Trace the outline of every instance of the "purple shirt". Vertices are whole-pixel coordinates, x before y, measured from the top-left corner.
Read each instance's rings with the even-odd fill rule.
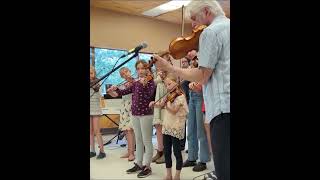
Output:
[[[133,82],[132,86],[128,88],[123,90],[117,89],[116,92],[120,95],[126,95],[132,93],[132,102],[131,107],[132,115],[137,116],[152,115],[153,113],[153,109],[149,108],[149,103],[154,100],[154,96],[156,88],[155,84],[153,80],[151,80],[144,86],[138,81]]]

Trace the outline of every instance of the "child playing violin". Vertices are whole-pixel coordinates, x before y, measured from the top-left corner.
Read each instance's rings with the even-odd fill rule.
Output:
[[[120,157],[122,158],[128,158],[128,161],[132,161],[135,159],[134,152],[134,148],[135,144],[133,127],[132,122],[131,114],[132,94],[127,94],[129,95],[123,95],[122,98],[122,104],[123,106],[120,111],[120,115],[119,130],[123,131],[125,134],[127,140],[128,146],[128,152],[124,155]],[[126,80],[126,82],[118,88],[122,89],[129,88],[131,87],[134,80],[132,77],[131,72],[127,67],[122,67],[120,70],[120,77]]]
[[[164,98],[156,103],[154,101],[150,102],[149,106],[160,107],[164,107],[163,121],[162,126],[163,139],[164,147],[164,152],[166,167],[167,171],[166,180],[172,180],[172,161],[171,157],[172,151],[172,146],[173,148],[174,154],[176,158],[176,172],[174,178],[176,180],[180,180],[180,175],[183,163],[180,145],[180,140],[184,138],[185,132],[185,124],[188,112],[188,107],[185,96],[179,86],[178,86],[176,78],[173,76],[168,75],[164,81],[167,91],[173,91]]]
[[[152,137],[152,128],[153,110],[148,106],[150,102],[154,99],[155,87],[154,81],[149,79],[147,75],[148,68],[148,64],[142,60],[138,60],[135,65],[135,67],[138,73],[138,80],[134,81],[131,86],[125,89],[121,90],[114,86],[110,87],[109,94],[113,96],[124,95],[132,93],[132,102],[131,106],[132,116],[132,122],[135,135],[136,147],[136,162],[134,163],[134,167],[133,167],[125,172],[129,173],[134,173],[140,171],[137,176],[139,178],[147,177],[152,173],[150,165],[153,152]],[[145,152],[143,151],[145,146]]]
[[[96,84],[96,85],[91,88],[90,89],[90,95],[91,93],[90,102],[90,144],[91,148],[90,153],[90,158],[94,157],[96,156],[95,147],[94,134],[96,137],[99,145],[100,151],[97,157],[97,159],[102,159],[106,157],[106,155],[104,151],[104,147],[101,133],[99,124],[100,122],[100,117],[102,113],[100,106],[100,100],[99,83]],[[92,82],[92,84],[96,81],[97,81],[95,68],[92,66],[90,66],[90,85]]]

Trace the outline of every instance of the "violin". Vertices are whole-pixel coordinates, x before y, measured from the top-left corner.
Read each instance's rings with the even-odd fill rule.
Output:
[[[167,98],[165,102],[166,103],[170,101],[172,104],[176,98],[181,95],[182,95],[182,91],[180,89],[179,93],[177,92],[176,91],[177,87],[178,89],[178,85],[175,89],[174,87],[174,91],[170,92],[167,96]]]
[[[199,46],[199,39],[200,35],[202,32],[207,26],[205,25],[198,25],[192,30],[192,34],[190,36],[184,37],[179,37],[172,41],[169,46],[169,51],[173,58],[176,59],[180,59],[186,56],[188,52],[192,50],[197,50],[198,52]]]
[[[146,77],[146,80],[147,82],[153,80],[153,76],[150,74],[149,73]]]
[[[165,102],[165,104],[170,101],[172,103],[173,103],[175,99],[179,96],[183,94],[181,89],[180,88],[180,84],[178,84],[174,87],[163,96],[161,97],[156,101],[155,100],[155,104],[161,100],[166,97],[164,104]],[[175,91],[178,89],[176,88],[179,88],[179,92]]]
[[[100,87],[100,86],[101,85],[97,84],[98,79],[96,78],[92,80],[90,80],[90,86],[94,85],[92,86],[94,87],[92,87],[95,92],[98,92]]]

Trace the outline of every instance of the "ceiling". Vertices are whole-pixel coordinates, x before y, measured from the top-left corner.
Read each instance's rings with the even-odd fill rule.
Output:
[[[182,8],[160,15],[156,17],[151,17],[142,15],[142,12],[151,9],[169,1],[170,0],[90,0],[90,6],[118,12],[126,13],[127,14],[141,16],[159,20],[178,24],[182,24]],[[219,1],[227,16],[229,17],[230,11],[230,0],[217,0]],[[185,19],[185,23],[191,23],[189,19]]]

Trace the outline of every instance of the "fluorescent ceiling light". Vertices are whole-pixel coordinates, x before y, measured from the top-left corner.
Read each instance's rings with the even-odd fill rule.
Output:
[[[141,14],[148,16],[154,17],[162,14],[171,11],[181,8],[183,5],[185,6],[191,2],[191,0],[172,0],[168,2],[154,8],[144,12]]]

